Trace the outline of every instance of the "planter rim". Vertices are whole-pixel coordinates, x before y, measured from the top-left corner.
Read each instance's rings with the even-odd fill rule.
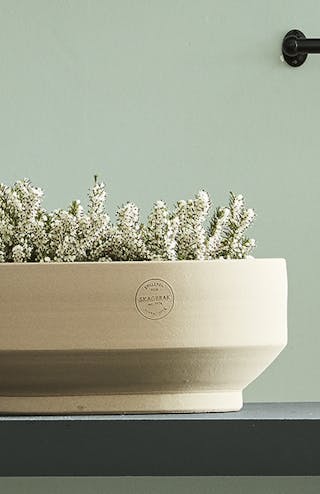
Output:
[[[144,266],[150,264],[154,265],[156,264],[160,265],[167,264],[201,264],[205,263],[209,264],[216,263],[241,263],[248,262],[246,263],[259,262],[286,262],[286,258],[277,257],[273,258],[268,258],[239,259],[223,259],[201,260],[176,260],[172,261],[166,260],[159,261],[155,260],[135,261],[85,261],[63,262],[24,262],[20,263],[14,262],[8,262],[0,263],[0,270],[2,266],[26,266],[30,265],[35,266],[48,266],[57,265],[61,266],[66,265],[125,265],[131,264]]]

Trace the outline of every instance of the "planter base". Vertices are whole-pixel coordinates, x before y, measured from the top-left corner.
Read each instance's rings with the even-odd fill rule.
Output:
[[[138,394],[67,396],[23,396],[16,397],[0,396],[0,414],[83,414],[94,413],[98,414],[127,413],[174,413],[207,412],[239,411],[243,406],[242,391],[217,391],[217,392],[154,394]]]

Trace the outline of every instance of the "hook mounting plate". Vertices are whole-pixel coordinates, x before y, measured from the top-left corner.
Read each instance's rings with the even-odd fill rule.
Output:
[[[285,60],[290,66],[294,67],[298,67],[302,65],[305,61],[307,57],[307,53],[298,53],[292,56],[287,56],[289,55],[285,54],[283,49],[282,48],[282,53]],[[288,39],[292,38],[301,39],[305,39],[306,37],[301,31],[294,29],[296,30],[290,30],[285,36],[283,40],[283,46],[282,44],[283,47],[288,40]]]

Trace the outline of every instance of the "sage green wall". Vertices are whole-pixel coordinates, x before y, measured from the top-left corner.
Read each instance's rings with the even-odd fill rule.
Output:
[[[280,46],[282,37],[289,28],[300,28],[309,36],[320,36],[320,0],[218,0],[0,0],[0,181],[8,182],[26,176],[47,190],[47,207],[65,206],[71,197],[85,199],[87,188],[95,172],[109,184],[111,209],[129,199],[138,202],[145,213],[156,197],[171,201],[191,195],[203,186],[208,190],[216,203],[225,202],[229,189],[244,193],[250,205],[256,208],[258,216],[254,233],[258,241],[257,257],[285,257],[288,262],[289,280],[289,345],[278,360],[244,393],[247,401],[281,401],[320,400],[319,375],[320,368],[319,349],[320,338],[318,313],[319,251],[319,102],[320,57],[311,56],[303,67],[295,70],[280,62]]]
[[[108,479],[100,478],[54,478],[50,479],[40,478],[26,478],[6,479],[0,482],[1,494],[120,494],[227,494],[302,494],[319,494],[320,481],[318,477],[273,477],[269,478],[263,477],[229,477],[208,478],[203,477],[183,478],[157,478],[112,478]]]

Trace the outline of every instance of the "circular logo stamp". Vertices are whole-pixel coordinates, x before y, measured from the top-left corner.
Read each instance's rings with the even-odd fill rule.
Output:
[[[144,317],[155,320],[163,318],[169,314],[174,305],[174,294],[172,288],[166,281],[159,279],[149,279],[141,284],[136,292],[135,301],[137,309]]]

